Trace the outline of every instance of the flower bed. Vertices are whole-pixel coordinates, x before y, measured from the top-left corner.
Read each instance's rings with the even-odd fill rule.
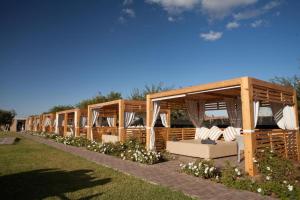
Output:
[[[278,156],[277,154],[271,151],[267,150],[263,150],[256,154],[254,161],[256,164],[259,171],[259,177],[255,179],[246,175],[238,168],[231,165],[228,161],[225,166],[225,167],[221,169],[217,169],[214,165],[212,161],[199,160],[186,164],[180,164],[181,171],[194,176],[212,180],[223,184],[229,187],[237,189],[246,190],[264,195],[275,197],[282,199],[300,199],[300,187],[296,178],[295,172],[296,168],[290,161]]]
[[[33,132],[32,135],[39,136],[51,139],[59,143],[62,143],[66,145],[70,145],[80,147],[86,147],[88,150],[105,154],[114,156],[119,157],[124,160],[129,160],[145,164],[153,164],[161,162],[167,159],[164,155],[158,152],[145,150],[147,149],[135,139],[133,138],[129,140],[124,143],[116,142],[118,143],[100,143],[93,141],[87,139],[82,137],[72,137],[68,136],[68,137],[59,136],[58,134],[46,133],[41,133]]]

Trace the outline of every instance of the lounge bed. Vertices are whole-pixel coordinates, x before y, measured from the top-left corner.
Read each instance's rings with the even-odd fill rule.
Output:
[[[216,158],[237,155],[237,142],[235,141],[225,141],[217,140],[215,145],[211,144],[203,144],[202,145],[201,140],[195,139],[191,140],[171,141],[167,141],[166,146],[166,150],[174,154],[196,157],[207,159],[211,159]]]

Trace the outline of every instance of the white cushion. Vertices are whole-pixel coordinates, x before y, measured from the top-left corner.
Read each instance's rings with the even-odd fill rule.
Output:
[[[218,140],[222,134],[223,132],[222,130],[215,126],[214,125],[211,129],[210,127],[209,134],[209,138],[212,140]]]
[[[204,140],[208,139],[209,135],[209,129],[205,127],[200,127],[202,128],[196,128],[195,139],[199,139]]]
[[[238,135],[236,133],[236,129],[234,127],[230,126],[226,128],[223,133],[224,139],[226,141],[231,141],[235,140],[236,137],[234,136]]]

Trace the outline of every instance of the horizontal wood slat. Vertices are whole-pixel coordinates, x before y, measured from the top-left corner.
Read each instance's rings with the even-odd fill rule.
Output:
[[[297,131],[291,130],[283,130],[277,129],[279,130],[273,130],[267,131],[269,130],[257,131],[255,132],[256,144],[256,151],[263,150],[261,149],[269,148],[283,156],[288,159],[294,160],[298,160],[298,155],[299,151],[297,147],[297,142],[296,137]]]

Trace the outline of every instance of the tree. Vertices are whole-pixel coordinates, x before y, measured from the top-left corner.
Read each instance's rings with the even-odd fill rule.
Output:
[[[16,116],[16,112],[14,110],[8,111],[9,110],[4,110],[0,109],[0,126],[2,126],[11,125],[15,116]]]
[[[129,97],[129,99],[134,100],[146,100],[146,96],[149,94],[155,93],[163,91],[165,91],[170,90],[175,88],[172,86],[163,86],[165,85],[161,82],[157,84],[145,85],[143,89],[135,88],[132,91]]]
[[[300,94],[300,76],[295,75],[291,77],[277,77],[277,76],[270,80],[274,83],[281,84],[281,85],[293,87],[296,91],[297,93],[297,97],[299,100]]]
[[[111,92],[106,95],[107,96],[103,95],[99,92],[99,94],[91,98],[80,101],[77,105],[76,103],[76,107],[81,109],[85,109],[89,106],[87,105],[93,104],[106,102],[114,100],[122,99],[122,94],[118,92],[111,91]]]
[[[57,106],[53,106],[53,107],[49,109],[47,113],[53,113],[66,110],[72,109],[75,107],[71,105],[55,105]]]

